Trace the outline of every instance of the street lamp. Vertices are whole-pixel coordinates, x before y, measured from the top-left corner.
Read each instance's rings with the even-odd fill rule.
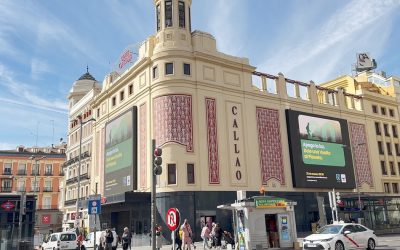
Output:
[[[41,160],[45,159],[47,157],[45,156],[38,157],[33,155],[29,157],[30,160],[34,160],[35,162],[35,166],[37,166],[38,167],[36,171],[35,172],[35,186],[33,192],[36,193],[37,189],[38,191],[39,186],[37,182],[37,175],[39,174],[40,170],[40,165],[38,165],[38,162]],[[35,205],[38,206],[38,204]]]
[[[82,129],[83,125],[92,121],[97,121],[93,118],[83,122],[81,116],[78,116],[78,118],[80,122],[80,132],[79,151],[78,170],[77,177],[78,185],[77,196],[76,205],[75,224],[77,234],[79,231],[79,216],[78,218],[79,210],[80,190],[80,171],[81,167],[82,143]]]

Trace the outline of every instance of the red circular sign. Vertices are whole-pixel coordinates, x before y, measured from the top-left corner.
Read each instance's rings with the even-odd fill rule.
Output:
[[[12,202],[6,201],[8,202],[3,202],[5,203],[1,204],[1,206],[4,210],[8,210],[8,211],[14,208],[15,206]]]
[[[169,229],[172,231],[176,230],[179,226],[180,222],[180,214],[178,209],[176,208],[171,208],[167,211],[166,222],[166,223]]]

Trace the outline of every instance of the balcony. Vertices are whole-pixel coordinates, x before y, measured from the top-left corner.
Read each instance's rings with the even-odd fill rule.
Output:
[[[45,171],[44,175],[47,176],[52,176],[53,174],[53,172],[51,171]]]
[[[12,175],[11,169],[7,169],[3,171],[3,175]]]
[[[77,177],[74,177],[66,180],[66,184],[71,184],[77,182]]]
[[[40,175],[40,171],[34,170],[32,170],[31,174],[32,176],[36,176]]]
[[[53,188],[52,187],[48,187],[48,185],[46,188],[46,185],[43,189],[43,192],[53,192]]]
[[[4,186],[5,187],[0,187],[0,191],[1,193],[5,193],[12,192],[12,187]]]
[[[38,187],[31,187],[30,192],[40,192],[40,188]]]
[[[66,200],[64,203],[65,206],[76,205],[77,199],[72,199],[70,200]]]
[[[25,169],[21,170],[23,169],[19,169],[17,172],[17,175],[26,175],[27,174]]]
[[[64,163],[63,166],[64,167],[66,167],[73,164],[74,163],[79,161],[79,156],[75,156],[77,157],[72,158]],[[81,155],[81,160],[82,160],[91,156],[92,155],[88,152],[90,151],[86,151],[82,154]]]
[[[41,209],[39,210],[57,210],[59,209],[58,206],[59,205],[42,205]]]
[[[64,171],[60,171],[59,176],[65,176],[65,172]]]

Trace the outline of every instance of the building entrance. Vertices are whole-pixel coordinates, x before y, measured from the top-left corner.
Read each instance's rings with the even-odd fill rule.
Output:
[[[272,248],[278,248],[280,247],[279,242],[279,236],[277,222],[277,215],[275,214],[265,214],[265,228],[266,228],[269,245]]]

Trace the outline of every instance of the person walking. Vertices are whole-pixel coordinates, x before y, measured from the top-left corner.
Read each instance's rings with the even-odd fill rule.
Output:
[[[217,249],[221,249],[221,243],[223,235],[223,231],[222,228],[221,228],[219,223],[216,223],[214,231],[214,241],[215,239],[214,245]]]
[[[156,249],[159,250],[162,248],[162,236],[161,238],[162,227],[158,225],[157,224],[155,228],[156,240]]]
[[[210,239],[210,235],[211,231],[207,225],[205,224],[202,229],[201,233],[201,237],[203,240],[203,249],[210,249],[210,247],[208,243],[209,239]]]
[[[190,226],[187,220],[188,219],[185,219],[183,225],[181,226],[182,232],[182,242],[183,250],[191,250],[192,238],[192,231]]]
[[[105,250],[112,250],[112,244],[114,240],[114,237],[112,232],[111,229],[106,229],[105,238]]]
[[[132,236],[127,227],[125,227],[123,231],[123,233],[121,239],[122,246],[123,250],[127,250],[129,248],[130,250],[131,246]]]
[[[83,243],[84,239],[84,237],[81,231],[78,235],[77,240],[77,245],[79,250],[83,249],[82,248]]]

